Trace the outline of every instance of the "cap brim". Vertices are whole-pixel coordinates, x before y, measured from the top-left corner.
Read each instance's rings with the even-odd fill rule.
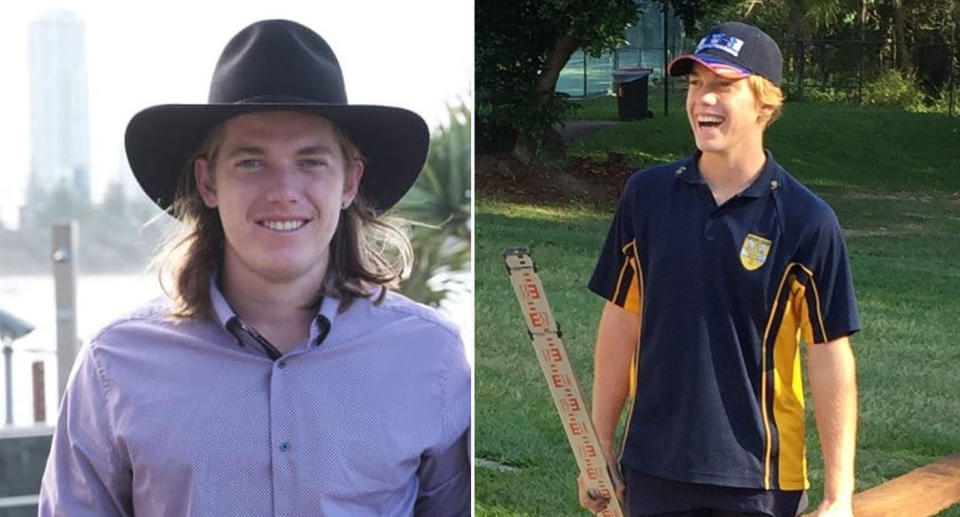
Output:
[[[751,75],[750,71],[724,60],[701,54],[700,55],[689,54],[679,56],[670,62],[667,69],[670,76],[682,76],[690,74],[694,63],[698,63],[709,69],[716,75],[727,78],[736,79],[747,77]]]
[[[248,104],[161,105],[148,108],[136,114],[127,126],[125,137],[126,154],[134,175],[148,197],[166,211],[173,202],[180,176],[184,172],[188,161],[214,127],[230,118],[247,113],[273,111],[297,111],[315,114],[331,120],[347,133],[366,158],[365,169],[360,189],[367,201],[379,212],[385,211],[399,201],[416,180],[426,160],[429,146],[429,131],[424,120],[414,112],[402,108],[366,105],[339,105],[284,103]]]

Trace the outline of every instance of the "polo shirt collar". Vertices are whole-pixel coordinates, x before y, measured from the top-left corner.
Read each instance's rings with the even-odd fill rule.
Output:
[[[765,149],[765,162],[759,175],[748,187],[738,194],[739,197],[759,198],[777,189],[783,183],[778,172],[779,168],[770,151]],[[703,152],[697,150],[688,158],[680,162],[676,174],[679,179],[690,184],[706,184],[699,170],[698,163]]]

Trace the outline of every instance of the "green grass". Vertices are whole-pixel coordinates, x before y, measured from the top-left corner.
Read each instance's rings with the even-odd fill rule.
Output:
[[[957,191],[960,187],[960,174],[956,168],[960,163],[960,119],[941,115],[909,113],[889,109],[867,108],[837,104],[789,103],[785,105],[782,118],[771,126],[766,135],[766,145],[789,171],[814,189],[851,188],[891,191]],[[691,153],[693,142],[682,101],[677,99],[666,118],[662,116],[662,107],[657,108],[653,119],[629,122],[576,143],[568,150],[571,156],[603,159],[609,151],[624,154],[632,166],[641,167],[678,159]],[[616,118],[616,98],[599,97],[582,101],[584,107],[575,116],[600,112],[612,112],[611,120]]]
[[[571,101],[579,108],[571,113],[570,118],[580,120],[618,120],[617,103],[617,97],[612,94],[608,94]],[[648,93],[648,107],[654,114],[655,119],[663,116],[663,89],[658,86],[651,86]],[[671,83],[669,112],[677,110],[682,113],[683,107],[684,91],[678,90],[676,86]]]
[[[960,399],[954,395],[960,374],[960,332],[958,328],[960,272],[960,158],[960,120],[937,116],[797,103],[788,105],[784,119],[775,125],[767,143],[783,164],[833,205],[847,236],[863,328],[854,338],[860,389],[860,418],[857,465],[858,492],[960,449]],[[577,505],[575,490],[576,468],[525,331],[524,323],[499,254],[503,247],[530,246],[588,401],[592,377],[592,348],[602,300],[585,289],[606,231],[613,207],[525,205],[481,197],[476,207],[476,455],[517,468],[510,471],[477,468],[476,478],[477,515],[496,517],[587,515]],[[604,132],[575,147],[574,152],[584,156],[605,149],[624,151],[646,163],[686,155],[692,144],[681,112],[679,116],[632,123]],[[813,419],[808,408],[808,447],[813,505],[821,497],[822,463]],[[960,517],[960,507],[955,506],[940,515]]]

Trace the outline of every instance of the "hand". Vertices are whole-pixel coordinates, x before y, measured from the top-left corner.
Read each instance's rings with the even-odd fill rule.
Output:
[[[814,512],[808,514],[804,517],[853,517],[852,504],[851,500],[848,497],[843,499],[830,501],[823,501]]]
[[[579,501],[582,507],[590,511],[595,514],[605,509],[609,503],[609,498],[602,496],[594,490],[587,490],[582,473],[578,478],[578,487]],[[623,501],[625,497],[625,485],[621,477],[619,469],[617,465],[608,463],[608,470],[613,484],[614,490],[619,500]]]

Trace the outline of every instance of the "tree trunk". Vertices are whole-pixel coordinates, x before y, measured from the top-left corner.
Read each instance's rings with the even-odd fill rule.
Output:
[[[543,68],[536,81],[536,87],[542,98],[552,95],[554,93],[560,73],[568,61],[571,55],[577,50],[578,44],[573,38],[567,35],[560,35],[554,42],[553,46],[548,53]]]
[[[571,56],[578,49],[578,42],[569,35],[559,35],[548,53],[542,70],[536,79],[536,87],[539,94],[540,102],[547,102],[554,94],[559,75]],[[564,156],[564,146],[559,132],[554,127],[543,127],[539,138],[519,138],[512,153],[525,163],[541,160],[548,162],[554,162]]]
[[[906,27],[905,12],[903,6],[903,0],[893,0],[892,4],[894,8],[895,26],[896,64],[901,71],[909,71],[912,67],[912,62],[909,48],[906,38]]]

